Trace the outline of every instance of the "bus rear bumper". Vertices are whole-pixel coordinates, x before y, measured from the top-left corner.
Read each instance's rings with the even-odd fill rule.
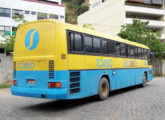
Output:
[[[27,97],[39,98],[52,99],[67,99],[67,89],[46,89],[26,88],[17,87],[13,86],[12,88],[11,86],[11,91],[12,95],[22,96]]]

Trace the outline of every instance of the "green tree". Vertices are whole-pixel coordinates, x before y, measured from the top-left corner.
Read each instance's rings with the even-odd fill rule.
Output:
[[[88,29],[95,30],[95,29],[92,25],[92,24],[85,23],[84,25],[83,23],[83,27]]]
[[[89,10],[89,7],[85,5],[83,5],[79,7],[78,6],[77,15],[79,15],[83,13],[84,13],[84,12]]]
[[[89,5],[88,7],[86,0],[63,0],[64,1],[62,1],[64,5],[65,3],[66,9],[66,13],[65,18],[66,22],[74,24],[78,23],[77,22],[77,16],[83,13],[89,9]]]
[[[144,22],[140,20],[136,19],[134,19],[133,22],[133,24],[126,25],[122,25],[121,28],[120,33],[118,33],[118,37],[119,36],[122,38],[127,39],[131,41],[140,43],[148,46],[155,54],[156,55],[153,57],[161,58],[159,59],[163,58],[163,53],[165,50],[165,43],[160,40],[161,34],[158,32],[153,32],[153,30],[148,28],[147,29],[147,24],[148,26],[149,22]]]

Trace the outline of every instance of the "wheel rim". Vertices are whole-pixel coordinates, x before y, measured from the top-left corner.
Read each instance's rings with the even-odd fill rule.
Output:
[[[104,82],[101,86],[101,92],[103,96],[106,96],[108,92],[108,86],[106,82]]]

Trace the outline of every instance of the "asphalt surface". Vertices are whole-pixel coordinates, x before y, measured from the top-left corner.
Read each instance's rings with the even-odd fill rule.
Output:
[[[150,82],[147,86],[143,88],[139,86],[124,89],[113,92],[112,91],[110,96],[107,100],[103,101],[99,101],[92,97],[79,100],[65,100],[67,101],[50,100],[30,98],[14,96],[12,96],[9,89],[0,89],[0,120],[165,120],[165,77],[160,77],[158,78],[154,78],[152,82]]]

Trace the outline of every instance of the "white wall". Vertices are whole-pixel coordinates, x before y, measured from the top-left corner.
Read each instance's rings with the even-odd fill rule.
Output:
[[[65,7],[63,6],[58,5],[56,6],[57,5],[52,5],[40,3],[33,2],[21,0],[0,0],[0,7],[7,8],[16,9],[25,10],[39,12],[47,13],[52,14],[62,15],[65,16]],[[7,21],[5,22],[3,21],[4,24],[12,24],[12,25],[14,24],[15,26],[15,23],[11,23],[10,19],[9,21],[7,17],[3,18]],[[37,20],[37,16],[34,15],[30,15],[29,20]],[[61,21],[63,22],[66,20],[64,19]],[[0,21],[2,18],[3,17],[0,17]]]
[[[37,13],[36,15],[26,14],[24,12],[26,10],[31,12],[32,11],[37,12],[35,13],[40,12],[50,14],[55,14],[59,16],[59,21],[64,22],[65,22],[65,7],[63,5],[57,5],[53,4],[53,5],[41,3],[33,2],[31,2],[27,0],[0,0],[0,7],[5,8],[10,8],[11,10],[11,16],[9,17],[4,17],[0,16],[0,25],[6,26],[10,26],[11,28],[11,32],[12,30],[12,26],[17,27],[20,23],[15,21],[12,17],[12,9],[16,9],[23,10],[24,20],[25,18],[28,21],[32,21],[37,20]],[[60,3],[61,4],[61,0],[54,0],[52,1],[56,1]],[[60,15],[64,16],[64,18],[62,19],[60,19]],[[4,39],[1,36],[0,35],[0,40]]]
[[[119,32],[121,27],[121,25],[125,24],[125,10],[124,1],[122,0],[108,0],[106,1],[100,5],[92,9],[91,9],[85,13],[79,16],[78,17],[78,25],[81,26],[85,23],[87,23],[92,24],[94,28],[98,31],[102,32],[116,36]]]

